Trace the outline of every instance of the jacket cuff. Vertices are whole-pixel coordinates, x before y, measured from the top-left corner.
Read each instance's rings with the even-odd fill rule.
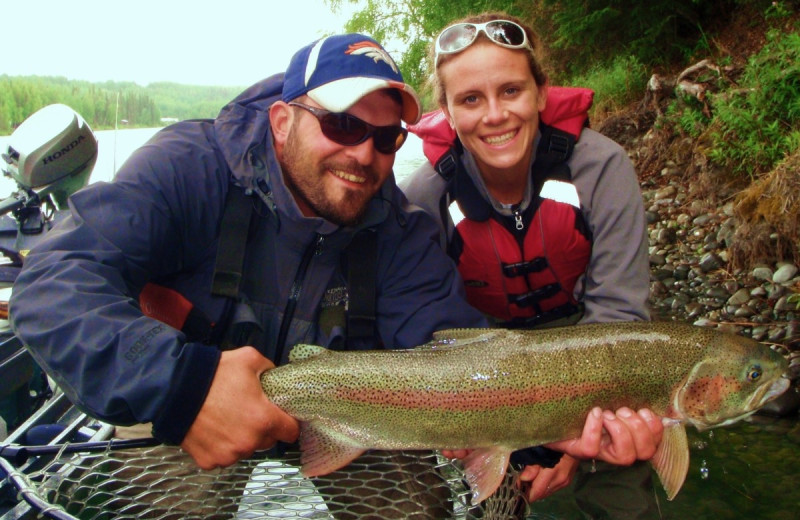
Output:
[[[538,465],[547,468],[552,468],[561,460],[563,453],[541,446],[537,446],[518,450],[512,453],[510,459],[511,464],[518,468],[530,465]]]
[[[194,421],[204,402],[214,377],[221,354],[217,348],[196,343],[186,345],[172,380],[170,389],[163,408],[153,423],[153,436],[167,444],[180,445]]]

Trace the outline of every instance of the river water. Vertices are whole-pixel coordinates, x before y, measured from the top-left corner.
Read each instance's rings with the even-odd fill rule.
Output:
[[[758,520],[797,520],[800,516],[800,488],[795,484],[800,458],[800,423],[796,420],[757,419],[701,433],[689,427],[691,450],[691,465],[688,478],[681,491],[673,501],[668,501],[655,476],[658,498],[663,518],[671,520],[737,520],[743,518]],[[125,129],[117,131],[96,131],[99,144],[98,159],[89,182],[112,180],[114,173],[129,155],[159,129]],[[565,490],[544,501],[533,504],[531,518],[542,520],[578,520],[582,518],[571,498],[569,492]],[[411,134],[408,141],[398,153],[395,165],[395,173],[398,181],[408,175],[424,162],[420,140]],[[13,192],[14,184],[10,179],[0,177],[0,195],[4,196]],[[9,136],[0,136],[0,151],[4,152]]]
[[[690,468],[685,484],[673,500],[669,502],[654,472],[653,476],[658,504],[664,520],[798,520],[800,516],[800,489],[797,485],[797,474],[800,461],[800,423],[796,418],[778,419],[757,416],[730,426],[699,432],[692,427],[688,428],[690,447]],[[533,505],[529,520],[583,520],[567,489]]]

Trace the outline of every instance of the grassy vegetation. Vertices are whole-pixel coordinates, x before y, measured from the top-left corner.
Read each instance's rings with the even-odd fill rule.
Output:
[[[791,152],[800,148],[800,35],[796,32],[785,32],[771,31],[767,37],[767,44],[753,56],[745,69],[737,87],[717,94],[712,101],[714,108],[714,117],[709,123],[711,142],[709,157],[717,164],[735,174],[752,176],[770,171]]]
[[[567,80],[570,85],[587,87],[595,91],[595,101],[590,114],[590,120],[600,119],[627,106],[630,102],[640,98],[645,90],[648,77],[648,68],[638,60],[636,56],[627,55],[615,57],[608,65],[594,67],[583,74],[573,76]]]

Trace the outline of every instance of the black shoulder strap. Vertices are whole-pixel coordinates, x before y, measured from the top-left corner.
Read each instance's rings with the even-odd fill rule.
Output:
[[[347,280],[349,297],[347,315],[346,333],[348,345],[353,340],[371,340],[375,337],[376,325],[376,312],[375,308],[377,276],[377,232],[373,229],[366,229],[357,233],[347,248]]]
[[[554,179],[571,180],[571,175],[566,163],[573,151],[577,139],[575,135],[551,126],[541,123],[540,128],[541,135],[532,171],[539,179]]]
[[[212,294],[219,296],[235,298],[239,297],[239,289],[243,274],[243,267],[248,235],[253,211],[253,202],[252,198],[243,187],[231,183],[226,197],[225,206],[220,227],[220,234],[212,285]]]

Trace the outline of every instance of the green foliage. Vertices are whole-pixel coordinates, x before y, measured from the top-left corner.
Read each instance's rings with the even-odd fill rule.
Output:
[[[245,87],[222,87],[186,85],[167,82],[150,83],[144,90],[151,97],[163,116],[175,118],[181,120],[195,118],[213,118],[217,116],[221,108],[243,91]]]
[[[581,70],[587,60],[594,62],[609,62],[619,54],[635,56],[640,62],[649,64],[666,63],[689,54],[703,35],[703,26],[724,17],[737,0],[681,0],[646,2],[639,0],[544,0],[544,4],[550,9],[553,29],[551,45],[561,55],[573,55],[575,60],[559,60],[568,75]]]
[[[609,113],[619,109],[641,96],[646,87],[648,70],[635,56],[618,56],[607,66],[595,66],[586,73],[572,77],[569,83],[590,88],[595,92],[592,115]]]
[[[84,81],[74,81],[61,77],[40,77],[36,76],[14,77],[3,75],[0,79],[0,133],[8,134],[30,115],[44,106],[55,103],[62,103],[68,105],[82,115],[93,128],[106,128],[113,127],[116,119],[125,119],[135,126],[156,126],[160,118],[159,112],[152,100],[141,88],[132,83],[110,83],[95,84]]]
[[[773,1],[768,7],[765,12],[765,17],[768,19],[780,18],[784,18],[790,15],[792,11],[793,7],[791,6],[791,2],[781,1]]]
[[[762,50],[751,58],[740,81],[741,90],[732,95],[718,96],[713,100],[715,119],[711,134],[713,144],[710,154],[712,160],[736,173],[752,175],[770,170],[789,152],[796,149],[800,143],[800,35],[795,31],[784,32],[772,31],[767,35],[767,43]]]
[[[63,77],[43,77],[35,76],[11,77],[3,74],[0,78],[0,135],[9,134],[30,115],[44,106],[55,103],[63,103],[74,109],[95,129],[113,128],[115,124],[124,121],[130,126],[139,127],[161,126],[161,116],[180,119],[214,117],[225,104],[243,89],[236,87],[208,87],[180,85],[171,83],[155,83],[144,87],[132,82],[115,82],[93,83],[82,81],[69,80]]]
[[[659,122],[659,126],[667,126],[675,129],[676,135],[684,135],[693,138],[699,138],[706,130],[711,121],[710,117],[705,114],[703,104],[695,98],[685,97],[674,101],[669,104],[665,113]]]

